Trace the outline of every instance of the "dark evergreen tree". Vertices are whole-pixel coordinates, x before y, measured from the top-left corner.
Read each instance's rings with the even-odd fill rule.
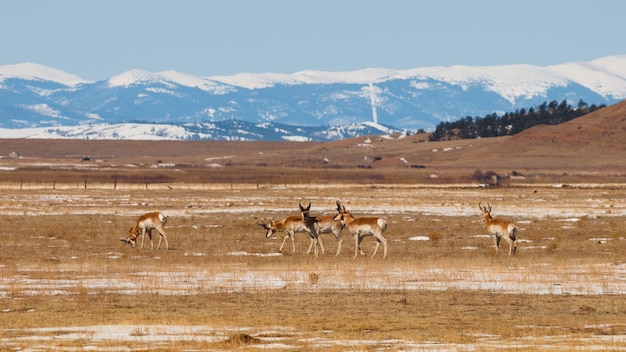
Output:
[[[495,113],[489,114],[483,117],[474,117],[468,116],[455,122],[442,122],[436,126],[436,128],[429,138],[430,141],[434,141],[456,139],[464,139],[492,137],[509,135],[513,135],[532,127],[541,124],[548,124],[553,125],[562,123],[589,113],[605,106],[604,104],[598,107],[593,104],[590,108],[581,98],[575,110],[565,99],[560,104],[556,100],[549,103],[545,102],[538,106],[537,108],[531,107],[527,110],[524,109],[499,116]]]

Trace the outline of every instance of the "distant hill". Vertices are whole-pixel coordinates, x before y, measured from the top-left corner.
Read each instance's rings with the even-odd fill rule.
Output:
[[[556,126],[547,126],[543,125],[532,128],[512,138],[512,143],[518,143],[524,145],[539,142],[543,145],[554,145],[560,148],[571,148],[575,151],[583,149],[618,151],[626,151],[626,100]]]
[[[0,139],[0,165],[3,169],[3,181],[53,180],[79,183],[86,179],[109,181],[120,179],[131,182],[197,182],[304,183],[308,182],[321,183],[343,182],[368,184],[383,183],[444,183],[477,182],[476,174],[526,177],[525,182],[626,182],[626,147],[623,142],[626,138],[626,100],[562,124],[553,126],[540,125],[513,136],[434,142],[428,142],[428,133],[409,135],[397,134],[364,136],[327,142],[209,141],[192,141],[32,139]]]

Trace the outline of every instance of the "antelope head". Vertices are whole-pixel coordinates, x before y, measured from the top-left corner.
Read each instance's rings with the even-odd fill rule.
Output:
[[[311,203],[309,202],[307,207],[305,207],[302,205],[302,201],[300,201],[299,204],[300,211],[301,211],[303,215],[306,214],[307,214],[308,216],[309,212],[311,206]]]
[[[132,227],[129,231],[129,236],[126,238],[119,238],[120,241],[131,246],[131,248],[134,248],[136,244],[136,238],[138,237],[139,233],[139,229],[135,227]]]
[[[487,201],[487,206],[481,206],[482,202],[479,202],[479,208],[481,211],[481,215],[482,213],[483,217],[486,215],[490,217],[491,219],[491,215],[490,214],[492,209],[489,203]]]
[[[345,212],[345,207],[342,206],[339,200],[336,201],[337,207],[337,209],[336,209],[338,213],[342,213]]]
[[[266,231],[266,233],[265,237],[268,238],[272,236],[275,231],[274,221],[270,221],[270,223],[257,223],[258,225],[263,227]]]
[[[313,224],[320,221],[321,220],[317,217],[311,217],[309,212],[310,210],[311,205],[310,200],[306,207],[304,207],[300,200],[299,205],[301,211],[302,217],[303,222],[308,226],[313,226]]]

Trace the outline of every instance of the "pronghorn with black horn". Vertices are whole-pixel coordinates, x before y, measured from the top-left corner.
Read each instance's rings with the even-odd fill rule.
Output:
[[[516,243],[518,227],[510,221],[502,218],[492,218],[491,213],[492,207],[487,201],[487,206],[481,206],[481,202],[479,202],[479,208],[489,233],[495,236],[495,243],[496,253],[500,252],[499,251],[501,239],[504,238],[509,244],[509,255],[515,254],[517,246]]]
[[[354,257],[355,259],[360,251],[361,255],[365,255],[365,253],[361,250],[360,245],[364,237],[370,235],[374,236],[377,241],[376,246],[372,255],[372,259],[376,255],[381,243],[383,244],[383,258],[386,258],[387,254],[387,241],[383,234],[387,227],[387,222],[384,218],[378,217],[365,217],[357,218],[353,217],[351,213],[346,210],[344,206],[337,200],[338,210],[338,214],[333,218],[336,220],[340,220],[348,230],[355,237],[355,252]]]
[[[344,225],[340,220],[335,220],[336,215],[319,215],[321,216],[316,216],[317,220],[315,224],[318,235],[326,233],[332,233],[338,242],[337,250],[335,255],[338,256],[340,255],[342,249],[343,239],[341,235]],[[337,213],[341,210],[340,206],[338,201]],[[321,238],[320,243],[321,245]]]
[[[141,233],[142,239],[140,249],[143,249],[146,231],[149,237],[151,245],[151,249],[155,249],[153,247],[152,235],[151,231],[155,229],[159,232],[160,236],[157,250],[160,249],[162,239],[165,239],[166,249],[169,249],[169,246],[166,234],[163,228],[167,221],[167,216],[160,212],[153,212],[142,215],[138,218],[136,223],[129,231],[129,238],[120,238],[120,241],[131,245],[133,249],[136,245],[136,239]]]
[[[306,227],[311,238],[311,243],[307,252],[307,254],[310,253],[311,248],[313,245],[316,258],[318,255],[318,250],[317,246],[319,242],[322,254],[324,254],[324,248],[322,243],[318,235],[317,229],[319,220],[318,217],[314,217],[310,216],[310,211],[311,203],[309,202],[307,207],[303,207],[300,200],[299,207],[301,212],[302,220]]]
[[[257,223],[266,230],[266,238],[270,238],[276,232],[286,232],[278,252],[282,252],[286,241],[291,237],[292,247],[292,252],[295,252],[295,233],[300,232],[304,232],[309,233],[311,240],[311,244],[307,252],[309,254],[315,243],[315,253],[317,257],[317,242],[319,242],[323,254],[324,251],[323,246],[317,235],[314,225],[308,226],[303,219],[305,215],[301,214],[300,216],[289,216],[279,221],[275,221],[273,220],[268,223]],[[309,217],[309,222],[314,222],[312,218]],[[302,214],[304,208],[300,204]],[[310,210],[310,203],[309,208]]]

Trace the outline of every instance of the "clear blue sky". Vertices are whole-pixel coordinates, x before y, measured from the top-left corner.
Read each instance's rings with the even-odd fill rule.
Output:
[[[480,66],[524,63],[542,66],[573,61],[586,61],[605,56],[626,54],[626,1],[591,0],[429,0],[175,0],[1,0],[0,5],[0,65],[32,62],[63,70],[89,80],[102,80],[131,69],[141,69],[153,72],[173,70],[198,76],[228,75],[243,72],[261,73],[266,72],[292,73],[307,69],[331,71],[345,71],[373,67],[404,69],[420,67],[461,65]]]

